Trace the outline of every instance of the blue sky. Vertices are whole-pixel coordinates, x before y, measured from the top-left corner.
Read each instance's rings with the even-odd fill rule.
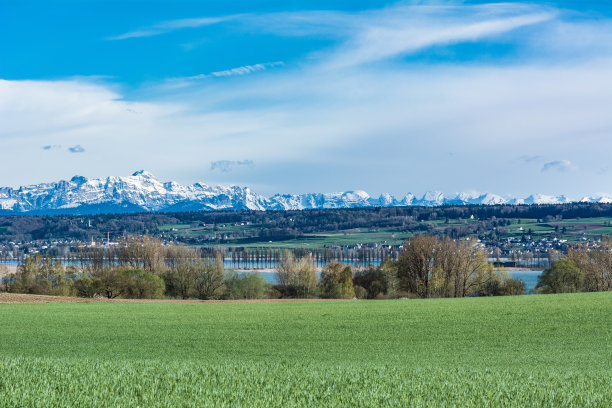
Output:
[[[607,1],[512,2],[507,3],[420,1],[396,2],[350,1],[27,1],[5,0],[0,3],[0,125],[0,185],[11,186],[70,178],[74,173],[90,177],[125,175],[144,167],[163,180],[247,185],[264,194],[318,192],[362,189],[371,193],[418,194],[434,189],[449,193],[472,190],[522,196],[532,193],[565,194],[574,198],[612,191],[612,25],[612,5]]]

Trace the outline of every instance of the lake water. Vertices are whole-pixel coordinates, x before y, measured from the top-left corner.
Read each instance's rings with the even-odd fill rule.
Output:
[[[514,279],[519,279],[524,282],[527,293],[537,285],[537,280],[542,271],[520,270],[514,270],[509,272]],[[277,283],[275,272],[259,272],[258,269],[263,267],[263,265],[253,265],[253,272],[257,272],[262,274],[266,281],[274,284]],[[15,260],[0,260],[0,264],[16,266],[20,263]],[[233,268],[231,260],[225,260],[224,266],[229,269]],[[271,264],[265,265],[269,268],[275,266],[276,262],[272,261]],[[71,262],[62,261],[66,264],[71,264]],[[79,265],[75,261],[74,265]]]
[[[536,286],[538,281],[538,277],[541,275],[542,271],[534,271],[528,270],[520,271],[510,271],[510,273],[514,279],[519,279],[523,281],[525,285],[525,288],[527,293]]]
[[[528,270],[520,271],[511,271],[510,273],[514,279],[519,279],[523,281],[525,285],[526,293],[527,293],[536,286],[538,277],[543,271],[532,271]],[[267,282],[275,284],[277,281],[276,276],[274,272],[259,272],[264,278]]]

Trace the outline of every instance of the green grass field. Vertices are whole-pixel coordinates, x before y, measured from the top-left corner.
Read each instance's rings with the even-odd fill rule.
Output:
[[[288,248],[320,248],[338,245],[341,246],[347,245],[366,244],[399,245],[403,244],[412,235],[409,233],[396,231],[384,230],[373,232],[358,229],[333,233],[328,233],[306,234],[300,238],[269,242],[267,241],[261,241],[249,243],[244,243],[236,241],[220,245],[221,246],[234,246],[238,245],[249,248],[259,247]]]
[[[249,248],[262,247],[285,248],[322,248],[326,246],[366,244],[375,243],[387,245],[402,245],[412,234],[396,229],[383,229],[373,232],[363,228],[343,231],[306,234],[298,239],[276,240],[271,242],[267,240],[239,239],[232,239],[226,242],[215,244],[219,246],[237,246]],[[199,237],[205,235],[219,235],[239,231],[254,230],[262,226],[247,225],[241,226],[228,225],[218,226],[215,231],[211,226],[194,228],[186,224],[169,224],[158,227],[159,231],[170,232],[177,237],[186,238]]]
[[[242,238],[233,238],[220,242],[214,241],[214,245],[223,246],[290,248],[319,248],[340,245],[372,244],[399,245],[403,244],[412,234],[397,227],[392,227],[373,231],[366,228],[357,228],[348,230],[320,232],[305,234],[298,239],[276,240],[270,241],[264,238],[260,240],[252,236],[246,240]],[[503,237],[521,237],[529,232],[533,239],[547,238],[554,233],[561,239],[565,239],[571,242],[577,242],[583,237],[595,239],[605,235],[612,235],[612,217],[592,217],[594,218],[569,219],[539,223],[537,219],[527,219],[513,220],[512,224],[504,227]],[[180,238],[191,238],[229,234],[239,231],[245,231],[253,234],[266,226],[262,225],[244,225],[222,224],[217,225],[215,230],[210,224],[205,227],[193,227],[188,224],[169,224],[158,227],[159,231]],[[477,219],[452,219],[444,220],[421,221],[432,226],[434,232],[442,232],[451,227],[478,223]]]
[[[225,406],[260,407],[323,406],[612,406],[612,293],[585,294],[524,296],[497,298],[279,303],[233,303],[201,304],[137,303],[33,304],[0,305],[0,407],[29,406]]]

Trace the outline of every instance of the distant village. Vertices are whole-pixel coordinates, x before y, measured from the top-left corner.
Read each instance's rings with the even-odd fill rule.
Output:
[[[539,268],[548,266],[550,262],[557,259],[559,255],[565,253],[570,245],[567,239],[552,237],[537,237],[526,234],[521,236],[498,239],[476,238],[465,237],[460,240],[472,240],[475,246],[483,250],[488,256],[490,261],[497,266],[514,267],[528,267]],[[15,265],[20,263],[25,257],[39,254],[62,260],[71,260],[81,251],[92,248],[103,249],[113,248],[120,245],[120,241],[109,235],[104,239],[77,240],[73,239],[55,239],[0,243],[0,262]],[[385,243],[358,243],[353,245],[331,245],[310,251],[326,251],[329,259],[347,260],[351,259],[365,263],[378,263],[386,257],[396,260],[400,249],[400,245],[389,245]],[[257,249],[227,246],[218,246],[214,244],[231,238],[230,234],[215,234],[206,239],[212,243],[202,247],[211,250],[222,250],[226,255],[226,259],[232,260],[232,254],[239,251],[250,253]],[[600,246],[600,239],[582,237],[578,239],[583,246],[595,249]],[[176,245],[182,243],[175,239],[165,237],[160,237],[164,245]],[[306,250],[299,248],[299,255],[303,255]],[[251,255],[245,255],[245,259],[251,259]],[[253,268],[257,268],[258,263],[253,263]],[[322,258],[319,262],[324,262],[322,255],[316,259]]]

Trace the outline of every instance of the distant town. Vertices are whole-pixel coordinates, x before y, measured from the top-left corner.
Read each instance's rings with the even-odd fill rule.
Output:
[[[381,263],[385,258],[397,259],[401,247],[412,235],[427,234],[459,240],[468,240],[485,252],[491,261],[503,267],[543,268],[573,245],[596,249],[612,232],[612,204],[575,203],[555,205],[518,205],[369,208],[290,211],[232,211],[34,216],[0,216],[0,261],[17,265],[24,257],[39,254],[65,260],[73,259],[88,248],[112,248],[128,235],[149,235],[160,239],[164,245],[183,245],[198,248],[204,256],[220,251],[233,267],[265,268],[280,257],[280,250],[291,249],[298,257],[309,253],[320,266],[333,260],[364,265]]]

